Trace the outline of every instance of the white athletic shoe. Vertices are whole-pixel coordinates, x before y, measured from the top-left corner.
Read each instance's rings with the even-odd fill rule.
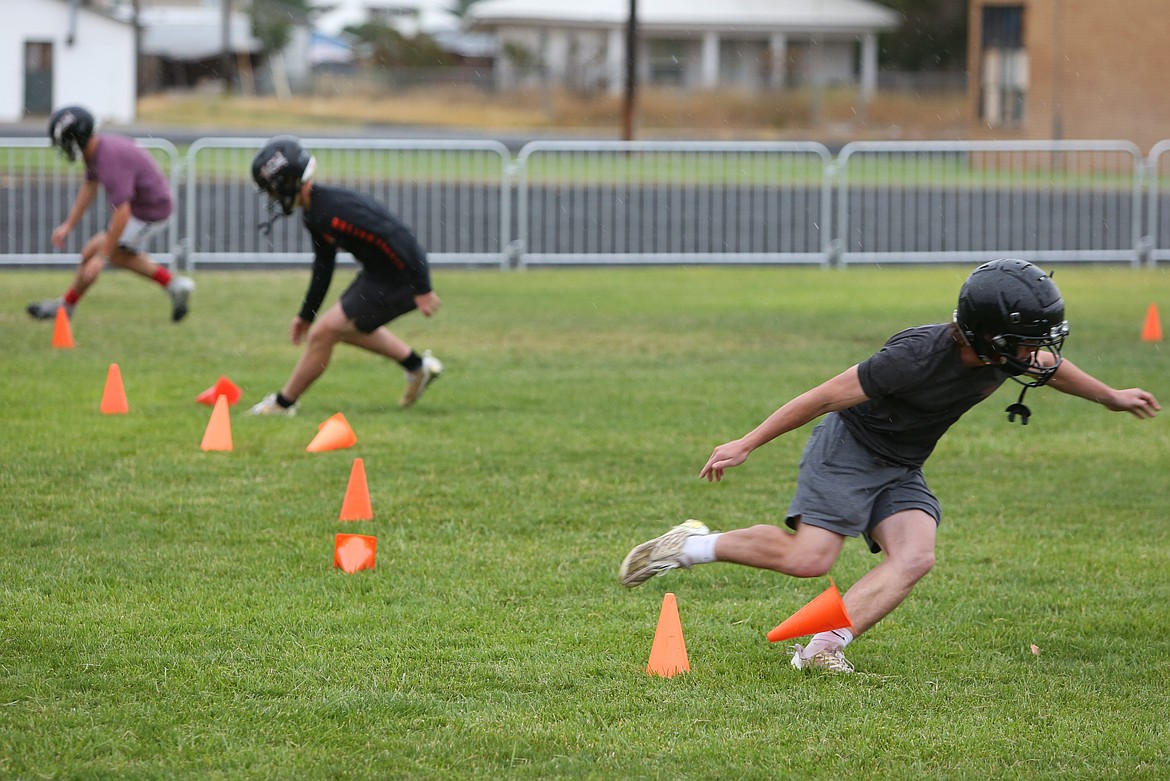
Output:
[[[415,403],[423,394],[429,385],[440,377],[443,371],[443,364],[433,356],[430,350],[426,350],[423,355],[421,367],[413,372],[407,370],[406,375],[407,384],[399,403],[399,407],[407,407]]]
[[[172,321],[177,323],[185,318],[189,310],[189,299],[195,288],[195,282],[188,277],[176,276],[166,285],[166,290],[172,300]]]
[[[835,673],[850,674],[855,672],[855,667],[845,658],[842,647],[821,651],[808,658],[803,657],[805,648],[801,644],[796,644],[792,647],[793,655],[790,663],[794,669],[799,670],[814,668],[821,669]]]
[[[276,399],[277,394],[273,393],[266,396],[258,403],[251,407],[249,414],[259,416],[281,416],[292,417],[297,414],[297,404],[293,403],[291,406],[286,408],[281,406]]]
[[[624,559],[619,570],[619,578],[622,584],[628,587],[638,586],[652,577],[676,568],[689,568],[690,564],[685,562],[682,556],[683,545],[690,536],[710,534],[710,530],[702,522],[691,519],[675,526],[665,534],[636,546]]]
[[[25,308],[31,317],[40,320],[54,319],[59,308],[64,308],[68,317],[72,318],[73,307],[65,304],[63,299],[59,298],[55,298],[31,303]]]

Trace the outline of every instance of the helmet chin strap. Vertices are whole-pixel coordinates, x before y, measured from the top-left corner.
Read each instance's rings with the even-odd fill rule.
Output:
[[[1014,422],[1017,415],[1019,415],[1021,424],[1027,426],[1031,413],[1030,409],[1023,403],[1024,397],[1030,386],[1026,384],[1021,390],[1021,392],[1016,402],[1008,406],[1005,410],[1008,414],[1008,419],[1009,423]]]
[[[271,236],[275,222],[279,219],[284,216],[283,209],[280,204],[273,200],[267,199],[267,211],[268,217],[266,221],[260,222],[257,226],[258,231],[267,238],[271,239]]]

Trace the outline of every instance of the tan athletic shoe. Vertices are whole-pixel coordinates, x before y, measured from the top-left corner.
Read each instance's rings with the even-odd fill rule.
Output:
[[[686,539],[691,536],[709,534],[710,530],[702,522],[691,519],[675,526],[665,534],[636,546],[624,559],[619,570],[619,578],[622,584],[631,588],[640,585],[652,577],[676,568],[689,568],[689,564],[682,559],[682,549]]]
[[[821,669],[835,673],[850,674],[855,672],[855,668],[845,657],[841,647],[830,650],[821,651],[808,658],[803,657],[804,647],[798,643],[792,647],[793,655],[790,663],[795,670],[802,670],[812,668]]]
[[[411,372],[406,372],[407,385],[399,402],[399,407],[407,407],[415,403],[423,394],[429,385],[440,377],[443,371],[443,364],[431,354],[431,350],[426,350],[422,357],[422,365],[418,370]]]

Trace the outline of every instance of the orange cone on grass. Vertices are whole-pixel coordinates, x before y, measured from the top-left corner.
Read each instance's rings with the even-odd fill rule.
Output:
[[[321,452],[349,448],[356,443],[356,435],[342,413],[337,413],[319,425],[318,432],[306,448],[306,452]]]
[[[232,451],[233,447],[228,400],[226,396],[221,395],[217,399],[201,444],[201,449],[205,451]]]
[[[196,398],[197,403],[213,406],[220,395],[227,396],[229,405],[236,405],[242,396],[241,388],[225,376],[221,375],[215,384],[199,394]]]
[[[100,408],[102,414],[125,414],[129,412],[128,403],[123,384],[119,365],[115,363],[109,366],[108,372]]]
[[[59,306],[56,313],[54,328],[52,339],[52,347],[59,349],[71,349],[76,347],[72,334],[71,326],[68,314],[64,306]]]
[[[1148,308],[1143,327],[1141,337],[1142,341],[1151,342],[1159,342],[1163,340],[1163,332],[1156,304],[1151,303]]]
[[[778,642],[821,632],[850,627],[852,622],[846,611],[843,601],[835,584],[830,580],[830,587],[768,633],[767,637],[770,642]]]
[[[339,521],[351,521],[372,520],[373,516],[371,503],[363,460],[355,457],[352,467],[339,517]]]
[[[675,595],[668,592],[664,597],[647,667],[648,674],[669,678],[681,672],[688,672],[690,668]]]
[[[346,534],[338,533],[335,538],[334,567],[342,569],[346,573],[351,574],[366,569],[374,569],[376,558],[376,538],[372,536],[355,534]]]

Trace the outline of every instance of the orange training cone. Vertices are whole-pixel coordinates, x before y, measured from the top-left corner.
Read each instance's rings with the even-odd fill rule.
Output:
[[[52,339],[52,347],[59,349],[71,349],[76,347],[73,339],[69,317],[67,312],[64,306],[59,306],[56,313],[54,328]]]
[[[197,403],[213,406],[220,395],[227,396],[229,405],[236,405],[242,396],[242,389],[227,377],[221,375],[215,384],[199,394],[196,398]]]
[[[306,448],[307,452],[321,452],[349,448],[356,443],[356,435],[345,418],[341,413],[337,413],[319,425],[318,433]]]
[[[339,517],[339,521],[349,521],[372,520],[373,516],[364,463],[361,458],[355,458],[352,468]]]
[[[125,414],[129,412],[128,403],[123,384],[119,365],[115,363],[109,366],[107,377],[100,408],[102,414]]]
[[[834,583],[830,580],[830,587],[782,623],[770,631],[767,636],[769,641],[778,642],[830,630],[850,627],[852,622],[846,611],[842,598]]]
[[[226,396],[221,395],[217,399],[201,444],[201,449],[205,451],[232,451],[233,447],[228,401]]]
[[[679,672],[688,672],[690,668],[678,611],[675,594],[667,592],[664,597],[647,667],[648,674],[671,678]]]
[[[1158,311],[1157,306],[1151,302],[1148,308],[1142,331],[1141,337],[1142,341],[1151,342],[1159,342],[1163,340],[1163,333]]]
[[[342,569],[345,573],[352,574],[363,569],[374,569],[376,557],[376,537],[365,535],[338,533],[335,538],[334,567]]]

